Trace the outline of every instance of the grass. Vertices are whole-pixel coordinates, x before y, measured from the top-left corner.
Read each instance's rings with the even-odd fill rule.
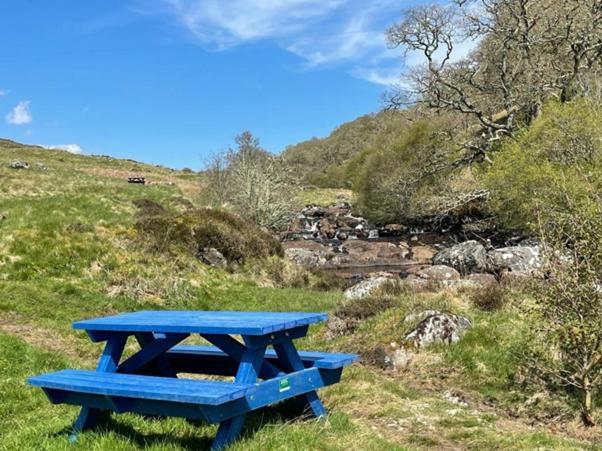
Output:
[[[273,288],[260,281],[261,270],[232,272],[206,267],[191,256],[151,253],[138,243],[134,225],[135,199],[146,198],[178,213],[194,202],[200,175],[102,157],[87,157],[0,142],[0,214],[7,218],[0,221],[0,425],[0,449],[85,450],[181,450],[206,448],[215,432],[215,426],[194,424],[178,419],[155,420],[128,414],[111,416],[96,430],[82,434],[75,446],[67,443],[67,434],[78,408],[50,404],[39,390],[26,387],[25,380],[29,375],[66,367],[92,368],[101,349],[82,333],[71,330],[72,320],[141,309],[196,309],[338,311],[343,299],[341,290],[312,290],[305,288]],[[230,448],[235,450],[296,449],[346,450],[386,450],[428,448],[521,449],[597,449],[596,436],[568,426],[554,431],[507,411],[517,411],[527,395],[519,392],[513,381],[516,368],[513,351],[521,342],[522,318],[508,304],[493,312],[476,311],[461,293],[417,293],[409,292],[390,293],[387,302],[365,313],[361,306],[345,307],[362,318],[353,333],[332,339],[326,337],[325,326],[312,326],[309,336],[301,341],[301,348],[347,351],[360,351],[399,340],[411,325],[403,322],[406,314],[431,308],[469,315],[475,326],[456,346],[426,349],[405,373],[393,373],[362,365],[350,367],[341,383],[320,391],[327,408],[332,412],[327,422],[300,420],[286,403],[251,415],[240,440]],[[341,200],[339,191],[303,191],[307,203],[326,204]],[[132,172],[162,183],[146,186],[128,186],[123,176]],[[460,405],[444,397],[450,389],[466,394],[467,405]],[[16,159],[27,160],[33,168],[21,171],[7,169],[7,163]]]

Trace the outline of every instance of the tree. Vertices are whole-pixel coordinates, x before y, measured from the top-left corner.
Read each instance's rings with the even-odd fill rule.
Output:
[[[259,141],[248,131],[244,131],[235,138],[236,147],[214,157],[206,171],[207,177],[207,183],[203,190],[203,195],[207,204],[212,206],[230,208],[242,217],[252,220],[257,225],[271,229],[277,229],[287,224],[296,207],[295,200],[294,185],[286,167],[280,159],[261,148]]]
[[[554,223],[541,224],[541,236],[547,261],[548,280],[537,295],[535,311],[539,318],[534,328],[544,351],[542,355],[530,361],[531,366],[546,376],[563,385],[572,387],[578,391],[583,424],[587,426],[594,426],[594,396],[602,386],[602,199],[598,197],[590,208],[585,210],[583,205],[576,205],[572,215],[564,216]]]
[[[389,94],[388,100],[390,107],[399,107],[411,103],[420,103],[436,109],[457,112],[467,117],[473,125],[472,132],[477,138],[462,143],[469,152],[462,158],[469,162],[482,157],[501,136],[513,135],[521,123],[529,123],[538,113],[542,105],[550,98],[569,99],[576,93],[589,94],[594,89],[602,68],[602,2],[597,0],[455,0],[450,6],[433,4],[407,9],[404,20],[389,29],[387,35],[391,46],[422,55],[425,65],[409,73],[411,89],[398,89]],[[476,47],[467,57],[457,59],[458,49],[471,43]]]

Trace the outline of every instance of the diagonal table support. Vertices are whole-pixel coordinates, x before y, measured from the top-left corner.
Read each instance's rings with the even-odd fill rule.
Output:
[[[276,344],[273,346],[279,359],[279,363],[285,372],[289,373],[306,369],[292,341],[286,341],[281,343]],[[317,391],[311,391],[298,397],[304,399],[315,417],[320,418],[326,416],[326,411],[316,392]]]
[[[127,339],[127,334],[118,334],[108,339],[98,364],[96,370],[100,372],[114,372],[116,371],[124,349]],[[73,426],[72,433],[68,440],[73,443],[77,440],[77,434],[82,431],[92,428],[97,424],[101,410],[87,407],[83,407],[78,417]]]
[[[259,377],[260,373],[267,362],[263,362],[266,349],[265,345],[257,347],[245,347],[236,341],[244,350],[240,356],[239,365],[235,379],[235,383],[246,384],[252,384],[256,382]],[[222,422],[221,422],[211,448],[214,451],[223,450],[226,446],[237,438],[242,428],[246,414],[242,414]]]

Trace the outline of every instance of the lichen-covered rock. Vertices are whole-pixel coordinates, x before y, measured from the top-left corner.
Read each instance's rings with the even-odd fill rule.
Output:
[[[16,161],[12,161],[9,165],[10,168],[15,169],[29,169],[30,166],[29,165],[27,162],[18,160],[14,160]]]
[[[389,274],[385,275],[380,275],[371,277],[361,281],[344,291],[344,297],[348,300],[361,299],[366,297],[373,293],[380,287],[386,283],[392,280],[392,275]]]
[[[466,278],[467,281],[473,282],[475,286],[485,287],[493,284],[498,283],[494,275],[485,273],[475,273],[469,274]]]
[[[223,254],[216,249],[212,247],[200,249],[197,255],[197,258],[207,265],[218,267],[223,267],[227,266],[227,261]]]
[[[471,272],[481,272],[487,270],[487,252],[484,246],[476,241],[472,240],[461,243],[440,251],[433,257],[433,265],[444,265],[452,267],[462,274],[467,274]]]
[[[421,348],[435,343],[452,344],[457,342],[464,333],[472,327],[472,325],[469,319],[458,315],[431,311],[414,329],[403,338],[405,344],[415,348]]]
[[[539,246],[523,246],[519,245],[492,250],[488,254],[488,258],[493,271],[499,274],[508,273],[512,273],[517,276],[531,276],[539,274],[542,266],[542,261]]]
[[[457,280],[461,277],[459,272],[455,269],[451,267],[443,265],[436,265],[427,267],[419,271],[417,274],[420,278],[428,280],[438,281],[442,281]]]
[[[286,248],[284,251],[286,257],[299,265],[307,267],[315,268],[323,266],[328,262],[330,256],[327,252],[304,248]]]
[[[359,324],[360,320],[356,318],[344,317],[344,318],[334,315],[330,316],[326,326],[326,330],[325,334],[326,338],[333,338],[349,334],[355,330]]]

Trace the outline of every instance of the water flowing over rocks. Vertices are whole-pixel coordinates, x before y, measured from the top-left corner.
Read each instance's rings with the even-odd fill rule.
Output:
[[[382,227],[376,227],[363,218],[353,214],[351,205],[346,202],[325,207],[311,205],[304,208],[293,225],[281,237],[286,256],[296,263],[310,268],[329,271],[358,285],[355,290],[348,290],[346,297],[351,300],[366,297],[382,281],[384,272],[390,278],[404,279],[409,285],[418,288],[442,286],[453,288],[487,286],[504,277],[515,276],[540,276],[542,263],[537,243],[523,241],[517,245],[495,248],[486,237],[463,241],[464,236],[447,232],[432,232],[399,224],[388,224]]]

